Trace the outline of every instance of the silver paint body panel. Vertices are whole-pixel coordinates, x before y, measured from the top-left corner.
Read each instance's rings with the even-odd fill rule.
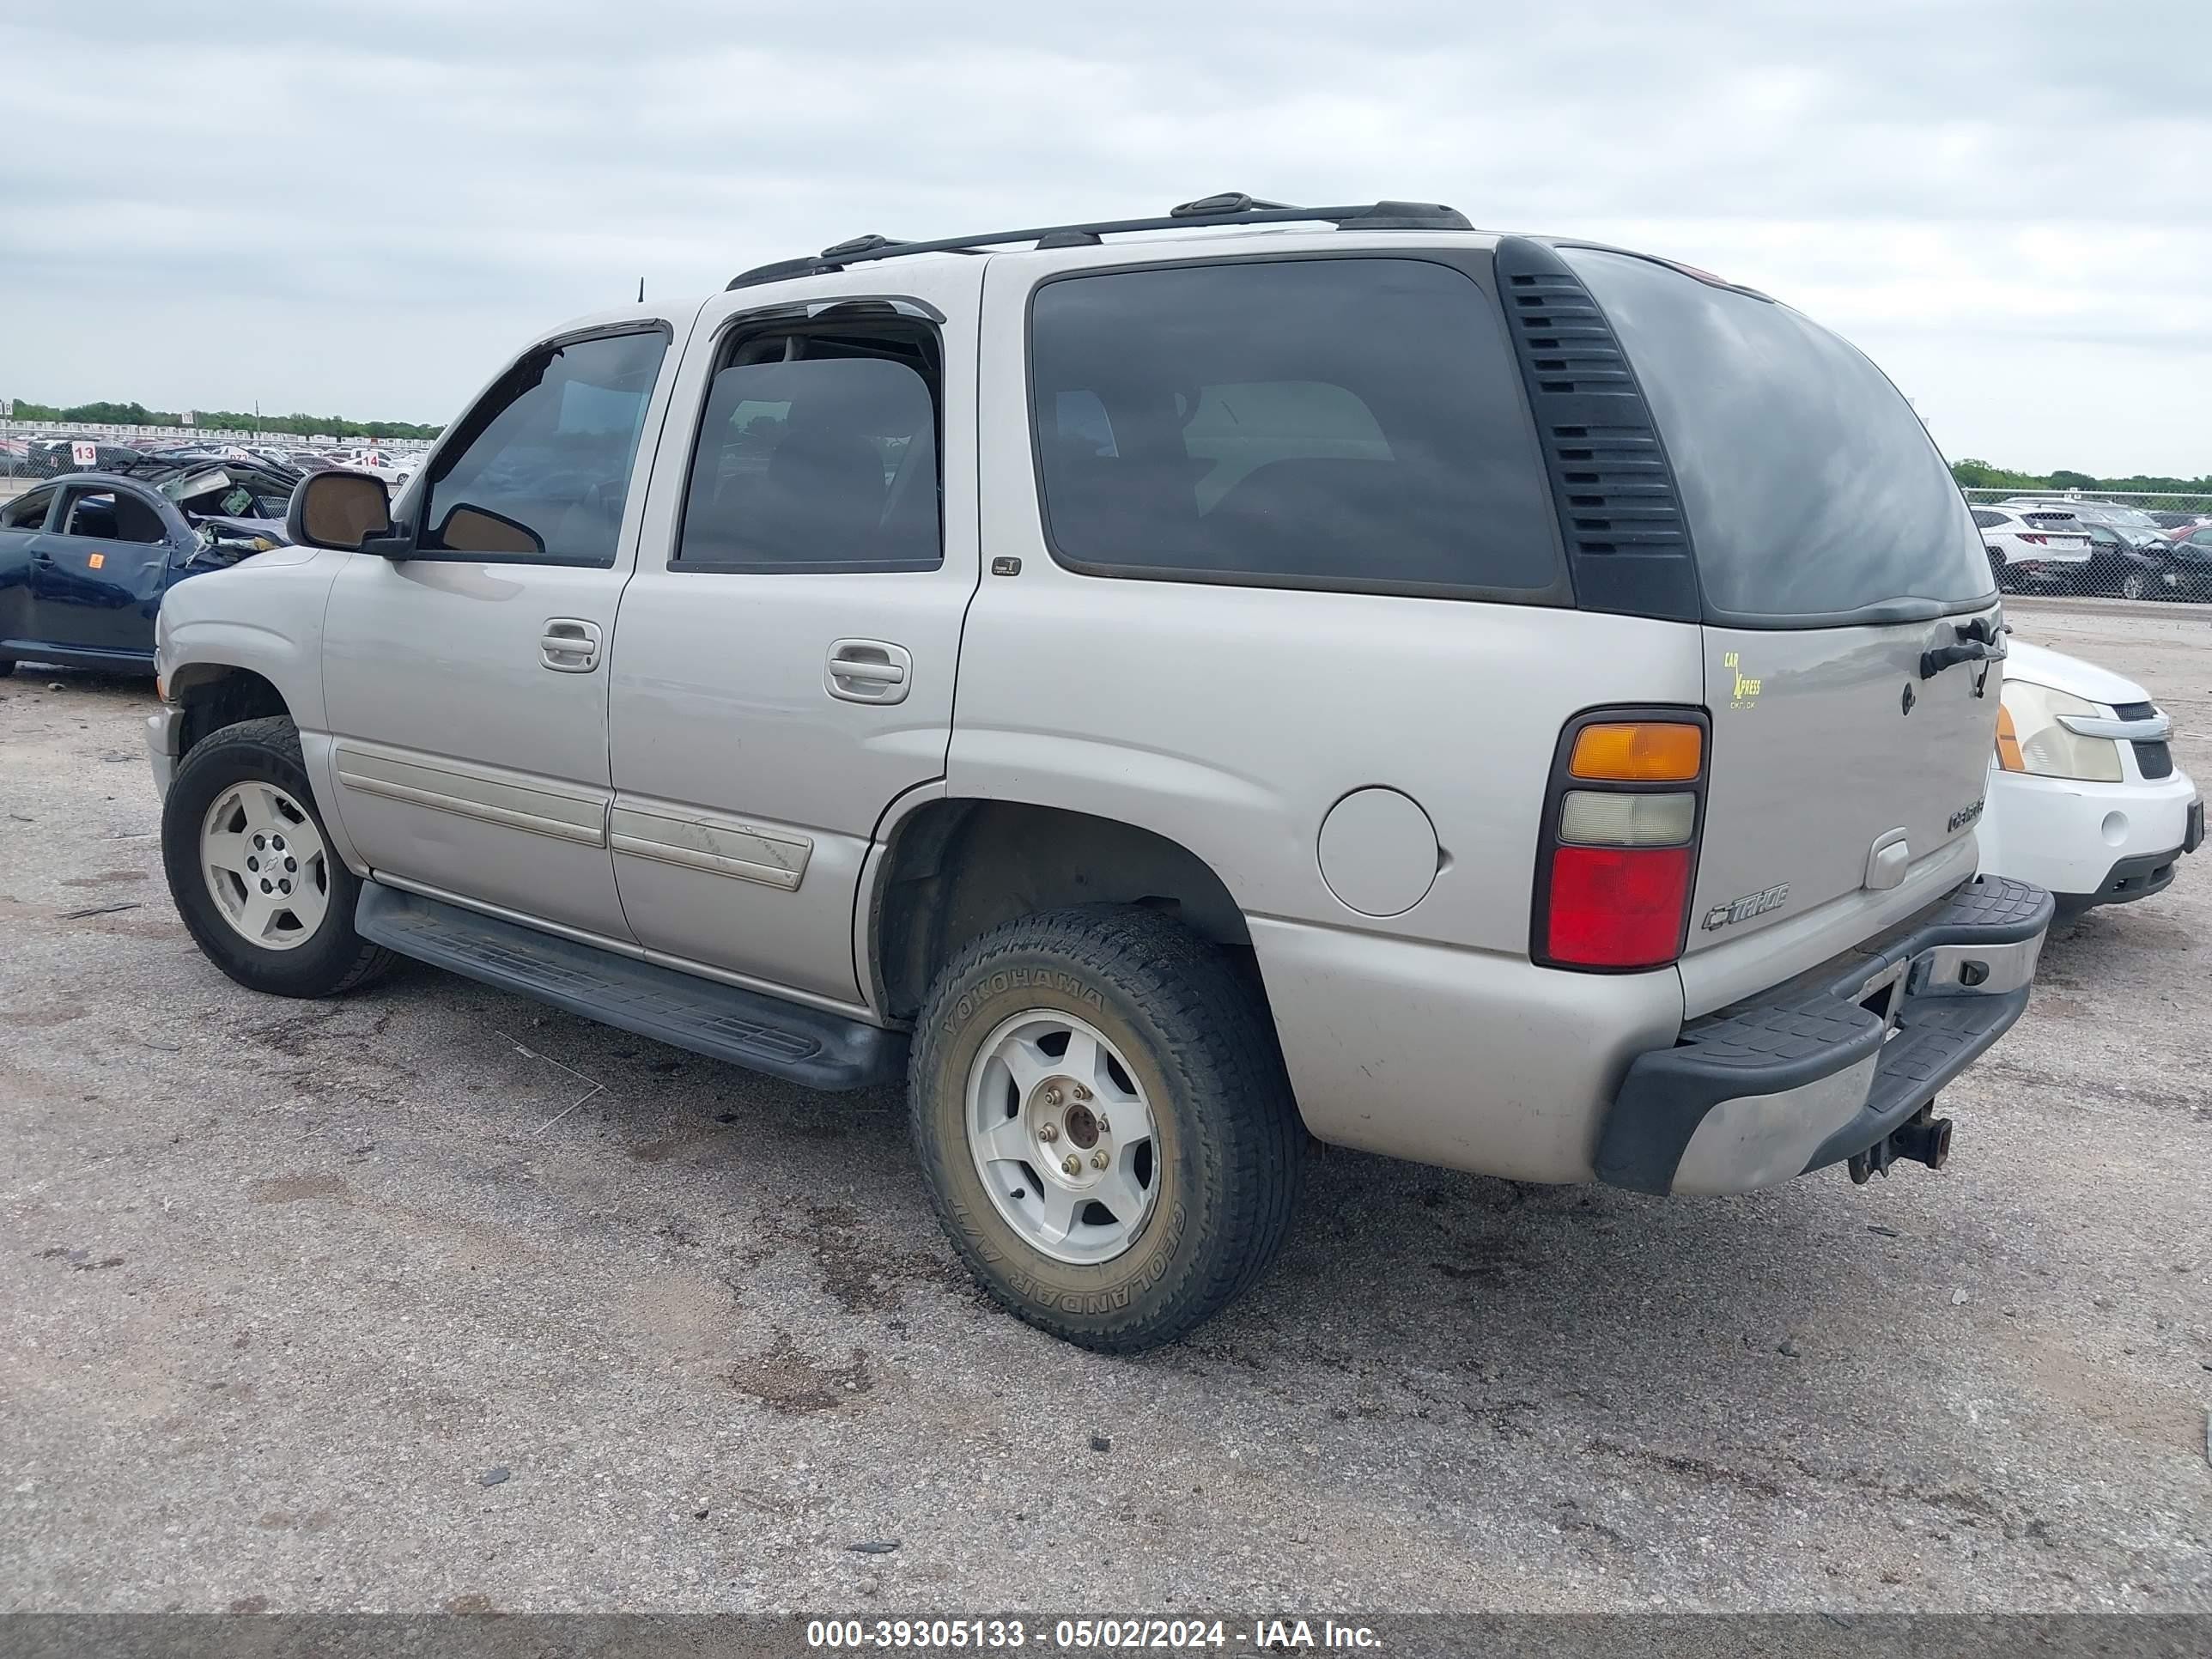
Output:
[[[977,580],[975,433],[975,334],[982,260],[919,260],[724,294],[708,301],[683,353],[670,431],[652,473],[637,568],[623,593],[610,656],[615,805],[724,827],[734,822],[763,840],[811,848],[789,887],[742,869],[657,855],[617,842],[613,863],[624,909],[638,938],[650,946],[833,998],[860,996],[851,921],[870,848],[894,798],[945,773],[963,617]],[[671,568],[690,466],[693,434],[726,328],[762,310],[883,294],[920,300],[944,314],[943,564],[933,571],[729,573]],[[828,674],[831,657],[856,640],[892,642],[907,674],[894,701],[842,697]]]
[[[1686,962],[1817,913],[1819,924],[1794,930],[1802,949],[1764,953],[1785,979],[1929,902],[1972,872],[1971,824],[1950,829],[1952,817],[1981,799],[1996,731],[2002,667],[1992,664],[1978,697],[1975,665],[1956,665],[1923,681],[1917,673],[1923,651],[1949,641],[1971,616],[1872,627],[1771,629],[1705,628],[1705,699],[1712,720],[1711,779]],[[1789,901],[1780,908],[1715,930],[1701,925],[1711,908],[1784,882]],[[1867,886],[1874,849],[1901,831],[1906,863],[1901,881],[1884,888]]]

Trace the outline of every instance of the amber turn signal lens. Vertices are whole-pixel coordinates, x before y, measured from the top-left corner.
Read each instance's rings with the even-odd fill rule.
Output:
[[[2014,724],[2008,708],[2001,704],[1998,710],[1996,745],[2000,769],[2010,772],[2023,773],[2027,771]]]
[[[1688,781],[1698,776],[1702,757],[1702,728],[1684,723],[1626,722],[1590,725],[1577,734],[1570,763],[1571,775],[1579,780],[1631,782]]]

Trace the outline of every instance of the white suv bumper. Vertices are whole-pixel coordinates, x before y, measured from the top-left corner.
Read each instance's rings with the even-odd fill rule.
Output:
[[[1981,871],[2033,884],[2049,890],[2065,909],[2142,897],[2168,884],[2179,856],[2187,849],[2198,787],[2179,769],[2166,779],[2103,783],[2055,779],[1991,770],[1987,808],[1978,828]]]

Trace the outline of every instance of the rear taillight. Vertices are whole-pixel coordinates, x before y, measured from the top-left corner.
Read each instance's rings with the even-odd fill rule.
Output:
[[[2038,545],[2045,545],[2048,544],[2049,538],[2047,535],[2040,533],[2023,532],[2017,538],[2023,542]]]
[[[1543,966],[1620,972],[1662,966],[1680,957],[1685,941],[1706,779],[1709,726],[1701,711],[1677,708],[1594,709],[1577,717],[1561,734],[1545,804],[1531,931],[1531,957]]]

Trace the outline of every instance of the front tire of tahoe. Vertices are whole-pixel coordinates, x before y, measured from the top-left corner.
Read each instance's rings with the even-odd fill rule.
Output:
[[[255,991],[300,998],[320,998],[367,983],[391,965],[390,953],[362,939],[352,924],[361,884],[329,846],[303,765],[298,732],[289,719],[254,720],[220,729],[187,751],[162,805],[161,836],[166,874],[179,913],[202,951],[232,980]]]
[[[1058,1337],[1100,1352],[1134,1352],[1180,1339],[1261,1277],[1283,1242],[1295,1200],[1305,1140],[1262,999],[1219,950],[1172,921],[1145,909],[1100,907],[1059,910],[1010,922],[970,944],[939,975],[918,1018],[909,1076],[910,1121],[918,1156],[946,1234],[974,1275],[1010,1311]]]

